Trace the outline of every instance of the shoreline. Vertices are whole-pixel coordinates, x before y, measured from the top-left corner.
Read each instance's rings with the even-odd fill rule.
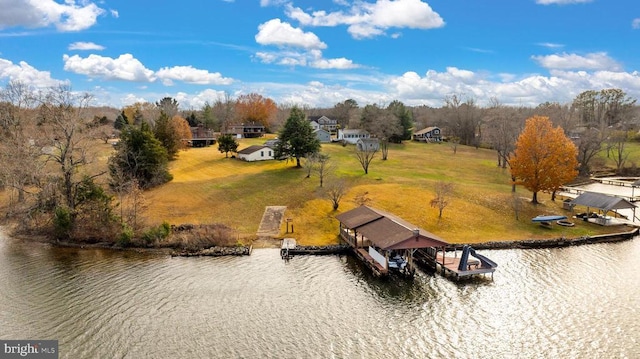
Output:
[[[79,243],[67,242],[50,239],[40,236],[34,236],[16,235],[8,233],[5,226],[0,226],[0,232],[15,239],[25,242],[30,242],[44,244],[62,248],[95,249],[103,249],[117,251],[131,251],[141,253],[153,253],[167,255],[174,257],[223,256],[240,256],[251,255],[253,249],[269,248],[274,249],[280,248],[280,239],[274,239],[268,243],[259,242],[254,248],[253,244],[241,246],[215,246],[190,250],[158,246],[154,247],[121,247],[107,242],[87,243]],[[615,243],[630,240],[640,234],[640,229],[636,228],[630,231],[600,235],[571,238],[564,237],[545,239],[532,239],[450,244],[446,251],[461,250],[464,245],[480,250],[525,249],[560,248],[566,247],[602,243]],[[299,255],[313,255],[338,254],[346,252],[340,243],[317,246],[298,245],[291,253]]]

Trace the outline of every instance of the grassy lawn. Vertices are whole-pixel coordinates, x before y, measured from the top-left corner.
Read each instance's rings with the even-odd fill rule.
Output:
[[[306,179],[306,170],[295,168],[295,162],[278,161],[246,162],[232,158],[227,158],[217,150],[217,146],[190,149],[180,153],[178,159],[169,164],[175,180],[145,193],[148,209],[145,214],[149,225],[157,225],[165,221],[174,224],[205,224],[222,223],[234,229],[239,240],[248,242],[254,239],[266,206],[287,206],[286,217],[292,219],[294,234],[286,234],[286,225],[282,224],[281,235],[294,237],[300,244],[317,245],[337,243],[338,223],[334,218],[337,214],[356,207],[365,199],[367,205],[388,211],[453,243],[568,237],[575,237],[630,230],[626,227],[620,228],[604,227],[575,220],[576,227],[563,227],[554,225],[552,229],[546,229],[531,222],[531,218],[541,214],[572,214],[562,209],[561,199],[553,202],[548,194],[539,193],[540,205],[529,204],[531,193],[522,187],[512,194],[508,169],[498,168],[495,151],[458,145],[457,154],[446,144],[418,143],[410,141],[400,145],[391,145],[388,160],[383,161],[379,153],[370,165],[369,174],[365,175],[354,153],[354,146],[343,146],[339,144],[323,144],[322,151],[330,155],[334,170],[325,185],[338,178],[347,182],[347,192],[340,204],[338,211],[333,211],[330,202],[323,193],[316,174]],[[430,207],[430,202],[435,196],[434,191],[437,181],[453,182],[454,188],[442,218],[438,218],[438,209]],[[86,169],[93,173],[102,171],[113,149],[112,145],[96,142],[96,162]],[[640,144],[632,143],[629,161],[640,161]],[[239,149],[265,142],[263,139],[241,139]],[[5,204],[10,203],[9,191],[0,191],[0,201]],[[514,205],[516,197],[521,200],[517,219]]]
[[[147,217],[151,225],[166,221],[173,224],[191,223],[196,224],[223,223],[235,229],[239,238],[249,240],[255,237],[265,206],[287,206],[286,218],[291,218],[295,233],[287,235],[296,238],[299,243],[310,245],[337,243],[338,222],[334,218],[337,214],[358,206],[357,198],[366,198],[368,205],[388,211],[449,241],[458,243],[503,240],[573,237],[628,230],[628,228],[607,228],[577,221],[575,227],[554,226],[551,230],[533,224],[530,219],[539,214],[571,214],[562,209],[561,199],[553,203],[548,194],[539,194],[540,205],[530,205],[531,193],[520,187],[514,195],[511,191],[509,172],[496,166],[497,159],[494,151],[463,146],[459,146],[456,155],[448,144],[431,144],[408,142],[401,145],[391,145],[388,161],[382,161],[379,153],[370,165],[369,174],[365,175],[353,152],[353,147],[336,144],[323,144],[322,151],[329,154],[335,169],[330,179],[341,178],[348,182],[348,190],[337,211],[333,212],[330,202],[324,196],[317,175],[307,179],[305,170],[294,168],[295,163],[282,161],[246,162],[226,157],[217,151],[217,146],[190,149],[180,153],[179,158],[171,163],[172,182],[147,192],[146,196],[149,206]],[[435,197],[434,190],[437,180],[454,183],[454,190],[440,220],[437,208],[430,207],[429,202]],[[250,140],[242,139],[239,149],[255,144],[262,144],[265,139]],[[517,220],[514,208],[515,196],[523,199]],[[285,236],[284,223],[280,235]]]

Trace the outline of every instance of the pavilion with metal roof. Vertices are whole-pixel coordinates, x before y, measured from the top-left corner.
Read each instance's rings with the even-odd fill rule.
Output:
[[[608,212],[612,211],[617,214],[616,210],[625,209],[633,209],[633,221],[636,217],[635,213],[636,205],[626,199],[595,192],[585,192],[569,202],[570,206],[581,205],[587,207],[587,213],[589,213],[590,208],[598,209],[604,212],[605,217]],[[604,222],[599,224],[605,224]]]

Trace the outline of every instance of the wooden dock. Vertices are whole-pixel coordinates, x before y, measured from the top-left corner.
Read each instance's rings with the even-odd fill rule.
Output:
[[[297,243],[296,245],[296,240],[293,238],[284,238],[282,241],[281,248],[280,252],[281,258],[286,260],[290,259],[292,255],[291,250],[295,250]]]
[[[493,281],[493,273],[495,272],[495,268],[490,268],[482,267],[480,261],[473,258],[468,259],[466,268],[460,271],[459,267],[461,258],[448,256],[438,253],[436,259],[441,268],[443,276],[450,274],[458,278],[467,277],[475,275],[481,275],[490,274]]]
[[[477,275],[491,274],[491,278],[493,281],[493,274],[497,268],[493,267],[483,267],[481,261],[471,256],[468,257],[466,268],[462,270],[459,269],[461,258],[456,255],[446,254],[446,252],[438,251],[436,255],[427,251],[420,250],[416,254],[416,261],[434,271],[437,273],[439,271],[445,277],[449,276],[454,278],[457,280],[461,278],[470,277]]]
[[[359,248],[354,250],[356,256],[360,258],[373,272],[377,276],[384,276],[388,274],[388,269],[385,268],[373,259],[369,253],[363,248]]]

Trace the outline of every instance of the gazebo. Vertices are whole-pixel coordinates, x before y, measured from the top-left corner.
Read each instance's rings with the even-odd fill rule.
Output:
[[[607,223],[606,215],[610,210],[617,214],[616,210],[625,209],[633,209],[633,216],[632,221],[635,221],[636,216],[635,212],[636,206],[628,200],[621,198],[600,193],[590,192],[585,192],[569,202],[570,206],[581,205],[587,207],[587,215],[590,208],[594,208],[604,212],[604,216],[598,219],[597,223],[604,225]]]

